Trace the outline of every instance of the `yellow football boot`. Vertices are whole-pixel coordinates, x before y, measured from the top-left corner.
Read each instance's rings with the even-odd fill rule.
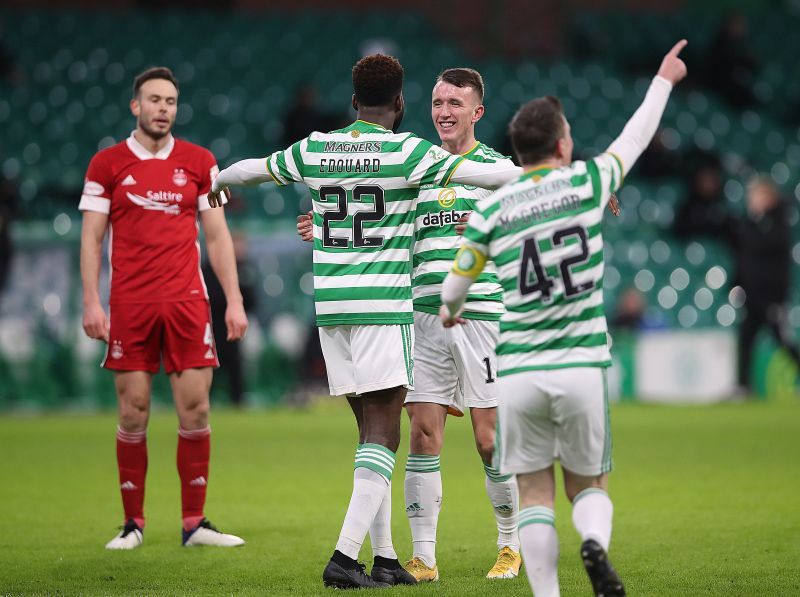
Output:
[[[487,574],[487,578],[492,579],[509,579],[517,576],[522,562],[520,553],[514,551],[510,548],[506,546],[499,551],[496,562],[492,568]]]
[[[413,558],[404,565],[405,570],[411,574],[419,583],[426,582],[433,582],[438,581],[439,577],[438,566],[431,568],[428,566],[419,558]]]

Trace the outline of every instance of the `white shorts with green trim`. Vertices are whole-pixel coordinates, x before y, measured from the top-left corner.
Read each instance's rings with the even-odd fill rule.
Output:
[[[611,437],[606,376],[606,369],[601,367],[571,367],[516,373],[499,378],[499,389],[503,398],[499,403],[497,430],[493,465],[503,474],[525,474],[549,468],[557,458],[564,468],[576,474],[587,476],[595,476],[611,471]]]
[[[326,366],[330,392],[332,396],[361,394],[399,386],[413,388],[413,365],[414,331],[410,323],[401,325],[355,325],[325,326],[319,328],[321,346]]]
[[[498,389],[495,348],[499,337],[499,322],[468,319],[465,325],[457,325],[449,329],[444,328],[438,316],[421,312],[414,312],[414,323],[416,339],[414,358],[415,387],[406,397],[406,404],[415,402],[434,403],[447,407],[450,414],[461,416],[467,408],[493,408],[497,406]]]

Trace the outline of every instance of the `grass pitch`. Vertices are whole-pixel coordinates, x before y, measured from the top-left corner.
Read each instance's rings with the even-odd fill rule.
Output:
[[[342,403],[326,402],[308,411],[213,412],[212,466],[207,515],[224,530],[242,535],[249,543],[241,549],[181,549],[179,487],[175,468],[176,420],[172,412],[155,412],[149,431],[150,466],[146,495],[147,530],[142,548],[117,554],[103,549],[122,517],[116,479],[113,415],[51,415],[32,418],[0,417],[0,594],[324,594],[320,574],[333,549],[350,494],[356,435],[351,415]],[[800,405],[755,403],[694,407],[620,405],[612,410],[615,467],[610,488],[615,507],[612,558],[632,595],[798,595],[800,584]],[[394,590],[409,595],[530,595],[525,576],[509,581],[488,581],[483,577],[494,561],[496,530],[468,420],[449,420],[442,458],[444,505],[439,527],[438,553],[441,582]],[[557,527],[561,543],[560,578],[564,596],[592,594],[577,555],[579,541],[571,524],[569,504],[561,494],[556,505]],[[403,509],[403,473],[409,438],[405,427],[393,483],[394,541],[402,560],[410,555],[410,535]],[[371,552],[366,545],[361,557],[371,563]]]

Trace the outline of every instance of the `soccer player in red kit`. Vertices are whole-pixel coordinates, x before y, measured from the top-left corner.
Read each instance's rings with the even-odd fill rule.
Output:
[[[153,376],[160,368],[162,358],[168,375],[179,420],[177,462],[181,485],[184,545],[236,546],[245,543],[241,538],[219,532],[204,516],[210,452],[209,395],[213,368],[218,366],[207,293],[200,269],[198,217],[203,226],[211,264],[223,288],[227,302],[226,321],[229,341],[242,338],[248,325],[239,288],[233,246],[223,210],[209,209],[207,194],[217,169],[215,158],[207,149],[173,137],[171,131],[177,112],[178,84],[170,69],[159,67],[146,70],[135,79],[130,107],[138,125],[129,138],[96,154],[89,164],[80,205],[83,216],[81,244],[81,271],[83,286],[83,327],[88,336],[108,343],[103,366],[113,371],[119,407],[119,422],[116,447],[124,515],[123,531],[105,546],[109,549],[131,549],[140,546],[145,522],[143,507],[147,459],[146,436]],[[98,287],[102,246],[107,229],[109,237],[109,256],[112,275],[108,316],[101,305]]]

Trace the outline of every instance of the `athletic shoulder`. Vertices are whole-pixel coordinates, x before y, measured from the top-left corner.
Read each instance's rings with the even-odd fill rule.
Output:
[[[507,162],[510,164],[514,164],[510,156],[506,156],[487,145],[479,142],[473,150],[464,155],[469,160],[486,163],[494,163]]]
[[[126,144],[126,140],[121,141],[97,151],[93,157],[91,162],[102,163],[112,162],[120,158],[129,154],[129,152]]]
[[[208,162],[216,163],[216,159],[211,151],[205,147],[183,139],[175,138],[175,150],[191,159],[195,159],[203,163]]]

